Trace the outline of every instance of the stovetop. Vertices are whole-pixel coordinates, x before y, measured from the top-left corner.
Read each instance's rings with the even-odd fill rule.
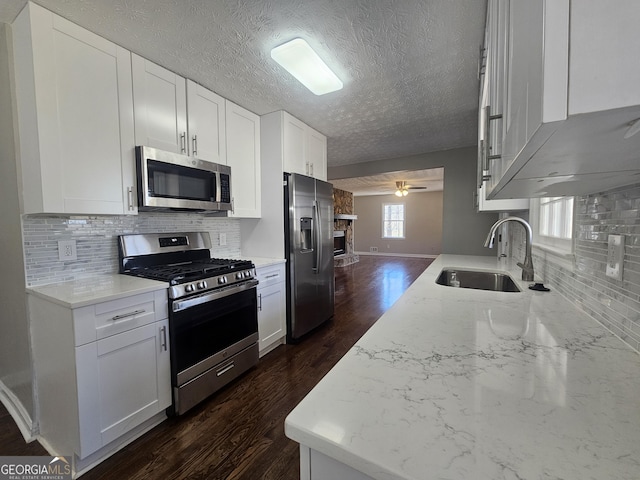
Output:
[[[168,295],[171,300],[201,294],[212,290],[228,288],[255,282],[255,268],[253,262],[246,260],[215,258],[210,257],[211,240],[208,232],[188,232],[184,233],[133,234],[120,236],[118,242],[120,266],[120,273],[169,283]]]
[[[211,278],[253,268],[253,263],[248,260],[222,259],[217,258],[211,258],[186,263],[170,265],[156,265],[134,268],[125,273],[136,276],[155,280],[166,281],[172,285],[176,285],[198,280]]]

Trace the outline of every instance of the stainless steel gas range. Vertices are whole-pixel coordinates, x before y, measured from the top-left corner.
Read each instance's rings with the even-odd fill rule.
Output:
[[[258,335],[255,267],[252,261],[211,258],[211,244],[208,232],[190,232],[186,233],[125,235],[119,237],[120,273],[168,282],[169,324],[173,404],[167,413],[180,415],[255,365],[258,360]]]

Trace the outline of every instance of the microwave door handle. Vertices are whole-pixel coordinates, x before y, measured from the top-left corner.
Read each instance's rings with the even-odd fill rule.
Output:
[[[216,197],[215,200],[218,204],[222,201],[221,194],[221,176],[220,172],[215,172],[216,193]]]

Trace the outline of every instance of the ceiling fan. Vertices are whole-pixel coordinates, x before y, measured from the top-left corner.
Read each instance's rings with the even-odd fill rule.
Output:
[[[411,190],[420,190],[427,189],[427,187],[419,186],[413,186],[407,185],[406,181],[396,181],[396,190],[395,195],[399,197],[400,197],[408,195],[410,189]]]

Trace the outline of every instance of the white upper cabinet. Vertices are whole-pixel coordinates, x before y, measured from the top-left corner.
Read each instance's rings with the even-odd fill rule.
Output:
[[[294,173],[299,173],[317,178],[325,181],[327,177],[327,142],[326,137],[291,115],[283,111],[281,112],[276,112],[275,115],[281,115],[283,142],[283,168],[285,172]]]
[[[479,105],[478,140],[478,181],[476,206],[478,211],[504,211],[527,210],[529,206],[529,199],[513,198],[502,200],[487,200],[486,183],[491,180],[490,165],[494,168],[496,163],[501,161],[502,155],[503,95],[505,91],[504,78],[505,63],[504,54],[506,47],[506,34],[503,30],[506,21],[507,11],[504,4],[496,0],[490,0],[487,12],[487,26],[485,37],[481,75],[481,90]]]
[[[135,143],[181,154],[193,156],[217,163],[226,164],[225,121],[224,99],[215,93],[160,66],[132,53],[133,89],[135,120]]]
[[[326,181],[327,175],[327,138],[318,132],[310,128],[308,128],[306,136],[306,167],[308,170],[310,176]]]
[[[533,197],[567,195],[581,195],[637,182],[640,174],[640,135],[624,138],[631,124],[640,117],[640,64],[637,60],[637,47],[640,43],[640,3],[632,0],[622,0],[613,7],[605,2],[590,0],[571,2],[567,0],[490,0],[488,8],[504,13],[504,21],[486,25],[488,29],[495,28],[495,37],[505,39],[504,54],[497,59],[504,64],[504,70],[498,73],[498,80],[504,80],[504,89],[497,92],[497,99],[504,101],[502,111],[492,110],[503,115],[500,133],[501,157],[489,162],[490,180],[487,185],[489,198]]]
[[[143,145],[177,153],[188,154],[186,88],[185,79],[166,69],[132,53],[133,88],[135,120],[135,137],[137,145]]]
[[[261,168],[260,145],[260,117],[253,113],[229,101],[226,101],[226,135],[227,163],[231,168],[231,188],[233,209],[228,213],[230,217],[261,218]]]
[[[126,214],[137,212],[133,203],[135,183],[133,112],[130,52],[32,3],[28,3],[13,23],[14,69],[20,151],[19,155],[24,213]]]
[[[226,143],[225,100],[220,96],[188,79],[186,85],[187,91],[188,134],[190,154],[195,157],[212,162],[227,164]]]

